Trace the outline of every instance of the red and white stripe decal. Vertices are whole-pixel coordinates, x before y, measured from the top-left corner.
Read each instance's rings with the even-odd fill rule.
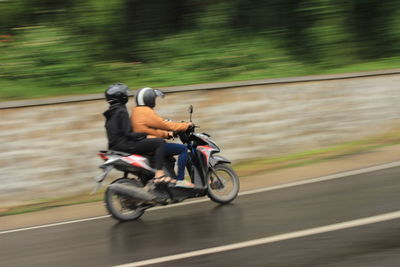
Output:
[[[206,164],[208,165],[209,163],[209,159],[211,152],[217,150],[209,146],[198,146],[197,149],[205,156],[206,160]]]
[[[153,171],[153,170],[149,165],[148,159],[142,156],[138,155],[129,155],[131,156],[123,157],[122,159],[132,165],[138,167],[143,168],[148,170]]]
[[[105,153],[98,153],[98,154],[103,160],[107,160],[108,158]]]

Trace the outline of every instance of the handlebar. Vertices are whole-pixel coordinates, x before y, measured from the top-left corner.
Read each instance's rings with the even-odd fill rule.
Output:
[[[179,136],[179,133],[185,133],[189,134],[195,131],[193,130],[196,128],[200,128],[200,126],[192,124],[193,125],[191,125],[184,131],[173,131],[173,136],[169,137],[170,138],[175,138]]]
[[[188,139],[190,135],[194,132],[195,128],[200,128],[200,126],[192,124],[184,131],[174,131],[173,134],[173,138],[179,137],[182,142],[183,143],[189,142],[188,141]]]
[[[196,127],[193,123],[192,125],[189,125],[189,126],[186,131],[186,132],[190,133],[193,132]]]

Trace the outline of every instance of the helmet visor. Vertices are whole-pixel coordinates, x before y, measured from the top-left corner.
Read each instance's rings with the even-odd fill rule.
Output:
[[[131,90],[133,89],[129,89],[128,88],[127,93],[130,98],[130,96],[134,97],[135,95],[135,91]]]
[[[165,94],[161,91],[157,89],[154,89],[154,90],[156,97],[159,97],[164,98],[165,96]]]

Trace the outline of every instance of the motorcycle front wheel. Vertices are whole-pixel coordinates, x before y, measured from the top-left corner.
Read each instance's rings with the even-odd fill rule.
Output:
[[[120,221],[130,221],[135,220],[141,217],[144,213],[144,208],[139,204],[141,204],[130,198],[122,195],[120,195],[107,188],[105,195],[105,205],[107,210],[112,217]],[[130,186],[137,186],[142,187],[142,185],[139,181],[131,179],[125,178],[121,178],[114,181],[113,183],[119,183]]]
[[[229,165],[225,164],[217,164],[209,171],[208,176],[208,184],[207,182],[208,191],[207,193],[210,199],[217,203],[224,204],[228,203],[234,200],[237,196],[239,191],[240,185],[238,176],[235,172]]]

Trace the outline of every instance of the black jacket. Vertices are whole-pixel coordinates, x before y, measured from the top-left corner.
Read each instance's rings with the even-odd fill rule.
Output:
[[[110,106],[108,110],[103,113],[106,119],[105,126],[107,132],[108,144],[108,149],[123,151],[130,147],[134,146],[134,143],[147,137],[146,133],[138,133],[132,132],[131,122],[129,116],[126,106],[118,103]]]

